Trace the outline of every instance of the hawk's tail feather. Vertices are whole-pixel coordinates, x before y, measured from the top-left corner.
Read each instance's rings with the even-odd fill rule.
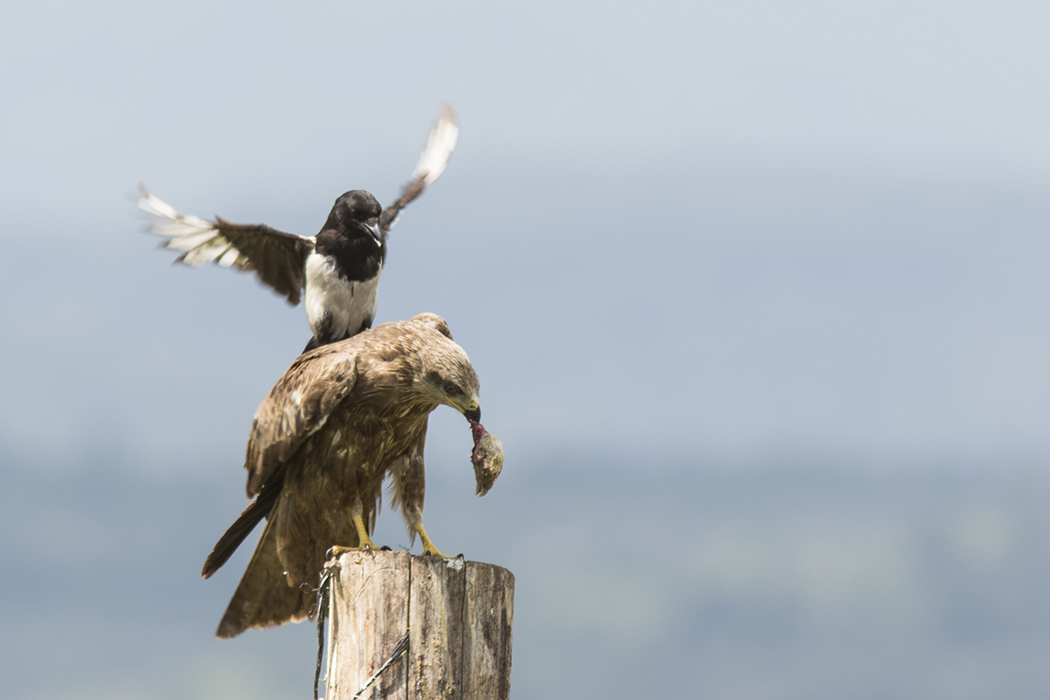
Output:
[[[288,585],[283,566],[278,556],[275,518],[270,518],[246,570],[229,604],[216,632],[217,638],[233,638],[248,629],[268,627],[305,619],[311,615],[316,598],[316,592],[308,586],[296,587]]]
[[[284,473],[281,469],[266,482],[258,495],[219,539],[206,559],[201,573],[205,579],[209,578],[226,563],[239,546],[259,522],[269,515],[277,501],[283,487]]]

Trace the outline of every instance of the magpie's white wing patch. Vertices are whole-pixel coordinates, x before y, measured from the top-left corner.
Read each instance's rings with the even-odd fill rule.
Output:
[[[389,231],[397,221],[401,210],[419,196],[429,184],[433,183],[444,171],[457,144],[459,131],[456,115],[449,105],[444,104],[436,122],[432,128],[416,169],[411,180],[403,189],[398,199],[383,210],[380,219],[380,226],[383,231]]]
[[[191,215],[183,215],[173,207],[150,192],[144,185],[140,185],[140,196],[138,207],[157,218],[148,232],[166,238],[161,247],[183,252],[175,261],[195,267],[214,261],[224,267],[244,267],[249,260],[222,234],[217,224]]]
[[[151,193],[144,185],[140,185],[139,208],[157,217],[149,232],[165,238],[161,247],[183,252],[175,261],[198,268],[208,262],[214,262],[221,266],[246,271],[255,271],[262,282],[272,287],[294,305],[299,303],[304,280],[304,268],[306,257],[314,248],[314,239],[283,232],[261,224],[243,225],[217,218],[214,222],[179,213],[176,209]]]
[[[422,177],[425,184],[432,184],[443,173],[458,142],[459,129],[456,116],[450,105],[444,104],[440,114],[429,135],[427,143],[422,153],[413,178]]]

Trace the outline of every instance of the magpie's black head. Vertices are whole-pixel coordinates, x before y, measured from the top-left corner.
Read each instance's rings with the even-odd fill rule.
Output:
[[[379,219],[382,209],[380,205],[373,195],[363,190],[352,190],[340,196],[336,201],[325,225],[324,229],[335,229],[353,238],[364,234],[374,241],[377,247],[382,247],[383,236],[379,226]]]

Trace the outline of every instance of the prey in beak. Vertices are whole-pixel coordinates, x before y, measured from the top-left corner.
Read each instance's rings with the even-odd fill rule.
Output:
[[[475,472],[477,488],[476,493],[480,496],[487,494],[502,470],[504,455],[501,441],[493,434],[488,432],[481,423],[468,417],[470,422],[474,444],[471,456],[471,460]]]

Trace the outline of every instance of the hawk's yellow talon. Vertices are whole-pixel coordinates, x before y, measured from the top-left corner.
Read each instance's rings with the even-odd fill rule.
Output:
[[[420,537],[424,547],[423,556],[433,556],[447,559],[452,558],[440,552],[429,538],[421,523],[416,526],[416,531]]]
[[[359,545],[355,547],[339,545],[336,545],[329,548],[326,555],[328,559],[337,557],[347,552],[355,552],[368,550],[373,551],[379,551],[380,547],[373,542],[369,536],[366,528],[360,515],[353,515],[352,518],[358,535]]]

